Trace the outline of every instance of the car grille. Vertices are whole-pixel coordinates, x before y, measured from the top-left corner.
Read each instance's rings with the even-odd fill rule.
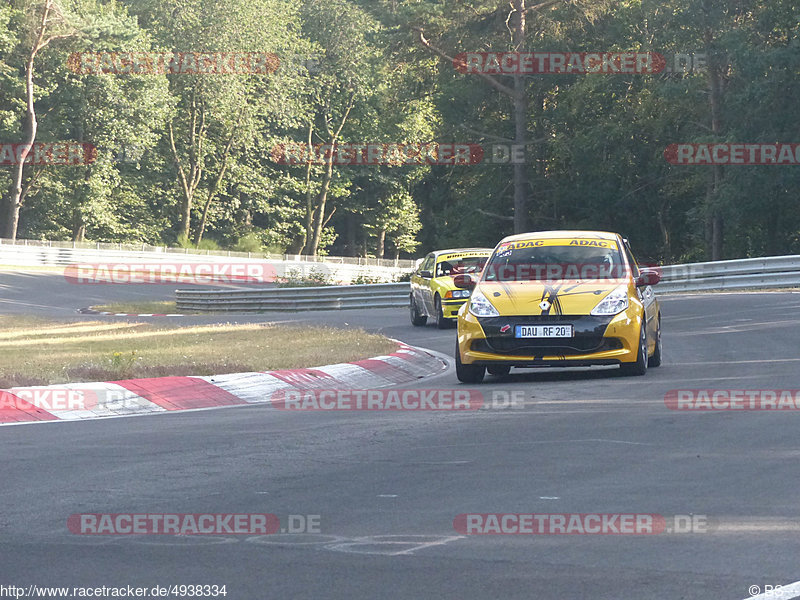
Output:
[[[624,347],[619,339],[603,337],[608,325],[613,317],[601,317],[585,315],[538,315],[532,316],[497,317],[478,319],[487,338],[472,341],[471,349],[475,351],[504,354],[513,356],[578,355],[618,349]],[[574,338],[514,338],[514,332],[517,325],[553,324],[554,323],[568,323],[574,326]]]
[[[586,336],[562,340],[546,339],[528,339],[500,338],[480,339],[473,341],[471,347],[472,351],[495,353],[514,356],[577,355],[618,349],[622,348],[622,343],[617,338],[598,338],[594,336]]]

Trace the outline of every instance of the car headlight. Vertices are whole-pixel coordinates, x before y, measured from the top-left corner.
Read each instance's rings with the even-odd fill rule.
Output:
[[[453,290],[452,293],[448,292],[448,294],[451,294],[452,299],[464,299],[469,297],[470,295],[470,291],[468,290]]]
[[[472,293],[469,305],[469,310],[474,316],[481,317],[495,317],[500,316],[498,311],[482,293],[476,290]]]
[[[629,304],[627,286],[624,285],[617,288],[610,293],[594,307],[590,314],[594,316],[606,316],[615,315],[628,308]]]

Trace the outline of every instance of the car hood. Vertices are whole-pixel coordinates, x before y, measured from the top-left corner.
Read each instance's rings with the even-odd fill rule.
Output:
[[[604,281],[566,282],[557,281],[549,282],[523,281],[525,282],[480,282],[476,287],[495,307],[502,316],[575,315],[588,315],[606,295],[625,283],[621,281],[613,282]]]

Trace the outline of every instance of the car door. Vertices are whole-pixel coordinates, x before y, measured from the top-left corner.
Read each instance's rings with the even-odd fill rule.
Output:
[[[640,300],[644,307],[647,331],[648,349],[649,353],[654,350],[657,337],[658,318],[658,304],[652,286],[648,285],[636,288]],[[632,272],[632,277],[636,280],[640,274],[640,269],[631,250],[628,242],[624,239],[624,245],[626,256],[631,266]]]
[[[435,257],[434,253],[430,253],[422,261],[418,269],[412,278],[412,291],[419,310],[423,311],[426,315],[430,316],[434,314],[432,309],[431,292],[432,270],[434,265]]]

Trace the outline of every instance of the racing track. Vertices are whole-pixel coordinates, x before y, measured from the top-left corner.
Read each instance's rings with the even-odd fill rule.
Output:
[[[522,410],[451,413],[279,412],[264,406],[97,421],[0,427],[2,504],[0,512],[0,584],[85,586],[226,584],[230,599],[314,598],[593,599],[744,599],[751,585],[786,584],[800,580],[800,500],[798,474],[800,413],[794,412],[674,412],[664,407],[664,394],[673,388],[798,389],[800,294],[778,293],[663,297],[665,363],[642,378],[622,378],[607,370],[518,373],[502,381],[489,377],[479,391],[523,390],[528,400]],[[321,514],[323,536],[270,536],[263,538],[88,537],[68,533],[66,516],[81,512]],[[451,525],[455,515],[468,512],[705,514],[711,526],[707,533],[642,536],[458,536]],[[95,286],[80,290],[54,275],[0,273],[0,311],[85,319],[75,309],[102,301],[172,295],[170,286]],[[406,311],[376,310],[238,317],[236,321],[296,320],[362,327],[450,355],[455,331],[410,327]],[[417,386],[446,388],[458,385],[452,372]],[[231,317],[182,317],[181,323],[213,322]]]

